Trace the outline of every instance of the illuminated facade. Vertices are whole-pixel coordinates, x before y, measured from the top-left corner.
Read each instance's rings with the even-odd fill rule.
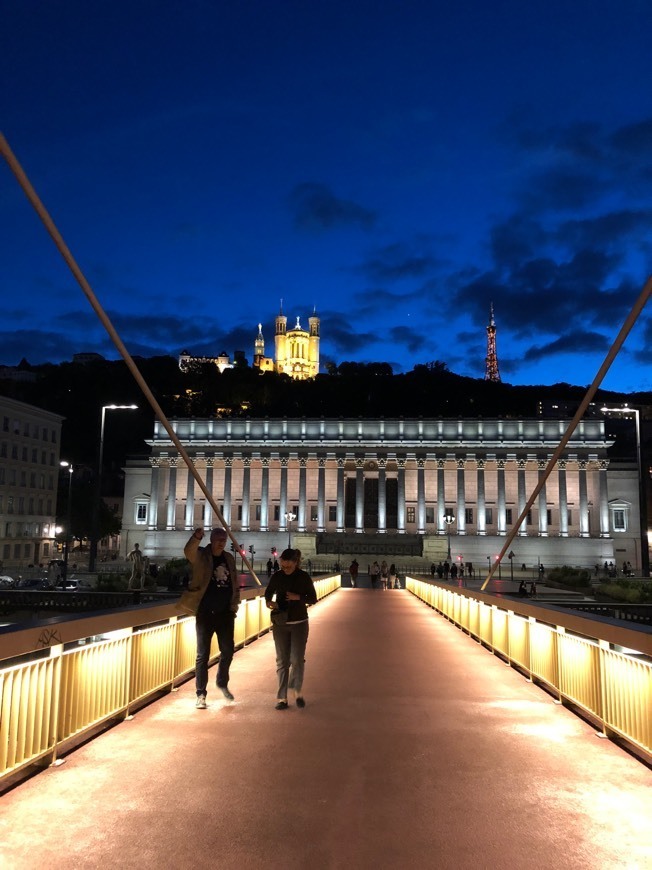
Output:
[[[55,526],[60,454],[61,427],[64,417],[6,397],[0,397],[0,552],[2,569],[10,573],[15,569],[46,562],[55,556]]]
[[[446,512],[455,515],[451,531],[456,557],[482,566],[501,549],[504,538],[515,522],[566,429],[567,421],[534,419],[233,419],[173,419],[172,426],[239,542],[263,554],[283,545],[289,534],[307,558],[335,552],[341,556],[373,554],[436,561],[446,556]],[[519,563],[592,567],[615,559],[641,563],[636,464],[609,462],[603,419],[582,420],[515,539],[512,548]],[[213,525],[213,511],[161,425],[156,422],[149,459],[129,460],[126,470],[123,542],[138,540],[152,558],[168,558],[179,553],[191,528]],[[297,515],[289,531],[286,513]]]
[[[297,380],[313,379],[319,372],[320,319],[314,314],[310,317],[308,331],[302,328],[298,316],[295,326],[287,330],[287,318],[281,311],[275,320],[275,358],[266,357],[262,325],[258,323],[258,332],[254,347],[254,365],[262,371],[273,371],[284,373]]]

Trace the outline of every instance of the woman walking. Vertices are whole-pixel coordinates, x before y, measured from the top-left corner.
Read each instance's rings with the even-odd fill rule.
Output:
[[[309,626],[307,605],[315,604],[317,599],[313,582],[309,574],[299,567],[299,557],[296,550],[286,549],[280,556],[280,570],[273,574],[265,591],[266,604],[271,611],[272,629],[275,644],[278,685],[276,710],[288,709],[288,687],[294,691],[297,707],[305,708],[305,701],[302,690],[304,674],[305,653],[309,631]]]

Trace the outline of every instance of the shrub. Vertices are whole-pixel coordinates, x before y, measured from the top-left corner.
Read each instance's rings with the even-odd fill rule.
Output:
[[[618,602],[635,604],[640,603],[648,603],[652,602],[652,584],[648,583],[633,582],[625,579],[621,579],[608,583],[604,583],[599,586],[596,591],[596,597],[603,599],[607,599]]]
[[[181,589],[186,586],[190,575],[190,565],[185,558],[175,558],[168,561],[159,567],[156,581],[159,586],[166,586],[169,590]]]
[[[568,566],[552,569],[546,573],[549,581],[573,588],[581,588],[590,586],[590,575],[589,571]]]

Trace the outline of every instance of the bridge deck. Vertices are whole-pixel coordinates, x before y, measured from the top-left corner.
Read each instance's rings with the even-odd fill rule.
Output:
[[[237,701],[229,705],[210,690],[208,710],[195,710],[192,681],[70,754],[65,764],[36,776],[1,797],[0,830],[2,865],[11,868],[184,868],[188,867],[249,868],[599,868],[652,866],[652,776],[648,768],[608,741],[597,739],[593,729],[405,591],[343,590],[312,608],[306,670],[306,710],[275,711],[275,665],[270,634],[235,655],[231,685]]]

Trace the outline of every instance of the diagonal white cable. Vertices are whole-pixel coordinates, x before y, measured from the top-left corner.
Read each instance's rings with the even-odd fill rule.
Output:
[[[652,293],[652,276],[647,281],[606,356],[594,380],[590,386],[561,440],[549,461],[543,474],[531,494],[523,510],[511,530],[499,555],[492,566],[481,588],[484,591],[514,539],[521,524],[525,519],[535,500],[553,469],[594,396],[608,370]]]
[[[239,552],[241,548],[218,507],[146,382],[107,315],[100,304],[49,214],[32,186],[20,164],[11,150],[4,136],[0,132],[0,150],[22,189],[31,203],[97,315],[128,367],[154,412],[169,436],[199,487],[206,497],[215,514]],[[241,557],[258,585],[263,585],[246,557]]]

